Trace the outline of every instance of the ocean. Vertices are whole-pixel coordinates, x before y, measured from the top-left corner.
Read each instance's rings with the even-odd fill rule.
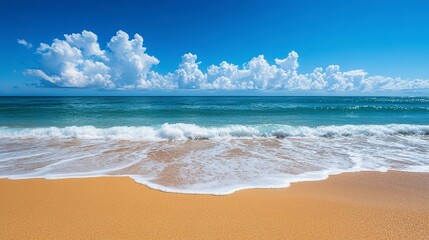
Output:
[[[144,185],[167,192],[223,195],[248,188],[283,188],[294,182],[326,179],[329,175],[347,172],[396,170],[400,171],[429,172],[429,97],[0,97],[0,178],[18,179],[37,178],[49,179],[106,176],[127,176]]]

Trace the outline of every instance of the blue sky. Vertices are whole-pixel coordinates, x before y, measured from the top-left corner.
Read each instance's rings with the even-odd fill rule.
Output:
[[[395,1],[201,1],[120,1],[113,3],[102,1],[36,1],[38,2],[1,0],[0,27],[2,34],[0,41],[0,95],[37,95],[136,94],[173,92],[186,95],[187,89],[214,94],[226,91],[249,91],[254,94],[256,90],[289,94],[321,94],[325,93],[356,94],[428,93],[429,80],[429,1]],[[87,30],[98,37],[97,42],[106,55],[82,56],[80,61],[60,58],[47,59],[47,55],[52,53],[53,49],[37,50],[42,42],[52,47],[53,39],[57,38],[66,43],[64,34],[78,33],[83,35],[82,30]],[[134,69],[131,63],[113,59],[115,54],[125,54],[108,48],[109,43],[119,30],[127,33],[131,42],[136,32],[144,38],[145,54],[135,53],[136,59],[143,59],[143,68]],[[102,79],[95,84],[92,80],[95,75],[84,72],[86,60],[103,63],[108,70],[92,70],[102,75]],[[69,69],[83,72],[78,80],[64,75]],[[218,73],[220,68],[227,70],[235,69],[236,74]],[[18,39],[31,43],[32,48],[16,43]],[[146,57],[155,57],[159,63],[145,61]],[[214,74],[207,69],[214,64],[218,72]],[[284,66],[276,62],[275,58],[286,61]],[[336,67],[327,69],[331,65],[340,65],[339,71]],[[226,61],[229,65],[220,66],[221,61]],[[311,73],[320,73],[320,79]],[[85,49],[77,47],[84,55]],[[151,72],[157,73],[156,79]],[[323,69],[315,71],[318,66]],[[166,83],[161,86],[158,81]]]

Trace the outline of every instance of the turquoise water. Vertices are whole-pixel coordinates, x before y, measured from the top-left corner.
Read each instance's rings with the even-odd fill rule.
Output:
[[[358,124],[410,124],[429,125],[429,97],[404,98],[396,97],[25,97],[9,98],[3,96],[0,100],[0,126],[23,127],[41,127],[54,126],[58,127],[90,125],[103,128],[117,126],[154,126],[166,123],[187,123],[202,126],[273,124],[282,124],[296,126],[312,126]]]
[[[0,177],[15,179],[43,177],[56,178],[106,176],[129,176],[138,182],[159,190],[182,193],[227,194],[242,189],[287,187],[292,182],[323,179],[332,174],[361,171],[385,171],[389,170],[429,172],[429,97],[0,97]],[[161,176],[175,176],[168,180]]]

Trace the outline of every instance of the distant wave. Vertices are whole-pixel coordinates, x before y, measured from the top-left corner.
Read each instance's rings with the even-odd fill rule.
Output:
[[[95,139],[140,140],[156,141],[165,140],[209,139],[226,138],[257,138],[274,137],[278,138],[293,137],[348,137],[355,136],[359,137],[368,136],[413,135],[429,135],[429,125],[394,124],[380,125],[362,125],[320,126],[316,127],[281,125],[276,124],[270,125],[231,125],[219,127],[205,127],[192,124],[179,123],[175,124],[170,124],[166,123],[159,126],[141,126],[137,127],[127,126],[122,126],[106,128],[99,128],[92,126],[70,126],[61,128],[57,127],[35,128],[22,128],[0,127],[0,138],[16,138],[23,139],[27,138],[46,139]]]

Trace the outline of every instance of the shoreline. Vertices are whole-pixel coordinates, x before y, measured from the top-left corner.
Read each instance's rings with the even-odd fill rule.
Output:
[[[102,177],[47,180],[43,179],[32,179],[16,180],[0,179],[0,235],[7,239],[116,239],[120,238],[133,239],[194,239],[346,239],[425,239],[429,234],[429,173],[417,173],[389,171],[387,172],[368,172],[346,173],[330,176],[327,180],[292,183],[289,188],[271,189],[255,189],[241,190],[231,194],[218,196],[212,195],[167,193],[144,186],[127,177]]]

